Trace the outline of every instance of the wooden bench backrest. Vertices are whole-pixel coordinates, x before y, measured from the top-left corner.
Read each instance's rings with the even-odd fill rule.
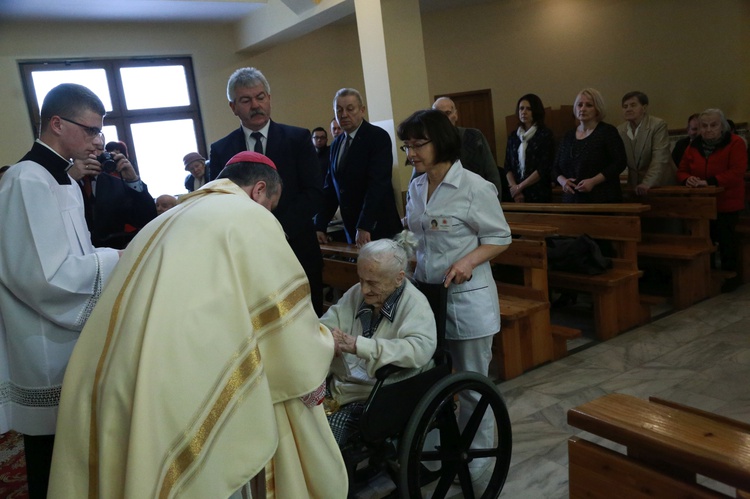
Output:
[[[750,435],[740,426],[727,424],[720,420],[702,415],[698,413],[647,401],[629,395],[613,393],[586,403],[568,411],[568,424],[626,446],[629,454],[647,455],[650,459],[663,462],[687,471],[707,476],[744,490],[750,490]]]
[[[586,234],[595,239],[612,241],[612,245],[615,252],[614,256],[623,261],[618,263],[619,268],[638,269],[637,260],[637,244],[641,239],[641,221],[638,213],[648,209],[645,205],[631,204],[610,205],[605,209],[614,210],[610,213],[617,213],[619,208],[621,214],[602,214],[595,212],[587,213],[585,207],[595,210],[603,209],[601,205],[570,205],[550,204],[546,205],[548,210],[557,210],[544,212],[545,203],[530,204],[531,212],[522,212],[524,203],[520,203],[504,213],[509,222],[523,224],[537,224],[555,226],[559,235],[573,237]],[[567,213],[562,210],[575,209],[576,213]]]
[[[346,261],[323,258],[323,282],[327,285],[340,290],[345,291],[358,282],[359,282],[359,277],[357,273],[357,267],[356,263]]]
[[[546,270],[547,268],[546,249],[546,245],[545,241],[524,239],[513,239],[512,244],[502,253],[491,261],[491,263],[521,267],[525,267]]]
[[[643,200],[652,208],[640,215],[644,218],[669,218],[673,219],[710,220],[716,219],[717,214],[716,203],[716,199],[711,197],[668,197],[654,196]]]
[[[641,214],[642,218],[650,220],[643,224],[643,233],[665,233],[672,234],[679,233],[689,235],[711,246],[709,222],[717,218],[717,197],[724,189],[719,187],[691,188],[683,186],[655,187],[650,190],[647,196],[637,197],[632,190],[628,189],[624,192],[624,196],[628,199],[648,204],[651,209]]]
[[[523,224],[538,224],[549,225],[557,227],[559,236],[577,236],[585,233],[595,239],[605,239],[615,241],[639,241],[641,237],[640,217],[636,215],[608,215],[577,213],[544,213],[510,212],[506,211],[505,216],[507,220]]]
[[[504,212],[526,212],[549,213],[571,213],[611,215],[639,214],[650,209],[647,205],[639,202],[627,203],[587,203],[583,204],[571,203],[523,203],[503,202],[502,207]]]
[[[502,282],[502,274],[499,281],[495,281],[500,294],[516,296],[520,298],[548,302],[549,291],[547,273],[546,243],[542,240],[514,239],[511,245],[502,253],[493,259],[490,263],[521,268],[523,272],[523,284],[513,284]]]

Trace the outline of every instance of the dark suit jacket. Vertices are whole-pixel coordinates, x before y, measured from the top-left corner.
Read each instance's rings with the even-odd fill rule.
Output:
[[[461,142],[461,146],[460,159],[463,167],[468,170],[479,175],[486,180],[492,183],[496,187],[499,200],[506,199],[511,199],[506,192],[508,188],[505,184],[504,175],[500,175],[500,170],[493,157],[488,142],[480,130],[472,128],[456,127],[458,131]],[[414,168],[410,182],[420,175]]]
[[[313,218],[317,212],[321,203],[322,196],[320,176],[315,173],[318,169],[318,161],[309,131],[305,129],[281,124],[271,121],[267,139],[266,154],[274,163],[283,182],[282,194],[274,214],[280,222],[289,239],[290,245],[308,275],[313,271],[320,273],[322,268],[322,259],[313,224]],[[225,137],[213,143],[210,148],[210,178],[215,179],[231,157],[246,149],[244,133],[241,127]]]
[[[371,233],[372,240],[394,236],[401,231],[402,227],[396,206],[392,183],[392,170],[393,166],[392,143],[389,135],[386,131],[363,120],[349,147],[346,159],[342,167],[338,168],[340,147],[347,134],[338,135],[331,146],[330,166],[325,179],[323,190],[324,196],[323,207],[316,219],[317,230],[325,232],[328,224],[333,216],[337,207],[341,207],[341,214],[349,243],[355,243],[357,229],[365,230]]]
[[[87,199],[84,192],[84,202],[87,225],[91,233],[92,242],[95,247],[108,247],[123,249],[141,228],[156,217],[155,203],[145,184],[142,193],[127,186],[123,179],[104,173],[97,176],[95,194],[92,199]]]
[[[502,179],[497,165],[493,157],[488,142],[480,130],[472,128],[457,127],[461,141],[461,149],[460,158],[463,167],[470,171],[476,173],[486,180],[494,184],[500,197],[503,189]]]
[[[319,172],[321,181],[321,185],[323,185],[324,180],[330,165],[330,147],[331,146],[327,145],[318,151],[316,149],[316,155],[317,155],[320,168]]]

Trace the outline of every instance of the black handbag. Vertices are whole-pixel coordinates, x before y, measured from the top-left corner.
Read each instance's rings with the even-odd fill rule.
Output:
[[[575,237],[568,237],[558,236],[546,238],[548,266],[550,270],[561,271],[592,275],[602,274],[613,265],[611,259],[603,256],[601,249],[597,242],[586,234]]]

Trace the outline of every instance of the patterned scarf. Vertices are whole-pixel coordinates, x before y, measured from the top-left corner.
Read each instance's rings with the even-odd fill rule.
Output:
[[[374,316],[374,307],[367,304],[363,301],[358,310],[356,316],[361,322],[363,331],[362,335],[367,338],[372,337],[383,317],[392,322],[396,312],[399,301],[404,289],[406,281],[404,280],[400,286],[386,299],[378,314]]]

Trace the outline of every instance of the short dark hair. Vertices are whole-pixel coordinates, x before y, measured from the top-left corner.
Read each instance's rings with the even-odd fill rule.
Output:
[[[50,90],[45,97],[42,106],[40,114],[42,131],[46,129],[52,117],[57,116],[75,120],[85,111],[91,111],[103,117],[106,113],[105,108],[101,100],[96,94],[86,87],[78,84],[68,83],[63,83]]]
[[[520,103],[524,100],[528,101],[530,105],[532,113],[532,119],[539,127],[544,126],[545,110],[541,99],[535,94],[530,93],[521,97],[517,102],[515,110],[515,114],[518,115]]]
[[[251,186],[260,181],[264,181],[269,195],[275,195],[282,186],[282,179],[276,170],[265,164],[252,162],[238,162],[226,166],[217,177],[217,179],[225,178],[230,180],[241,187]]]
[[[461,140],[457,129],[443,112],[430,109],[417,111],[398,125],[397,134],[400,140],[419,139],[429,140],[435,145],[435,162],[444,162],[448,161],[452,163],[459,159],[461,148]]]
[[[627,93],[622,97],[621,104],[623,104],[627,101],[635,97],[641,105],[648,105],[649,101],[648,96],[644,93],[640,91],[632,91]]]
[[[688,117],[687,122],[689,124],[691,120],[698,119],[700,118],[700,113],[693,113],[695,114],[692,114]]]
[[[109,141],[105,146],[105,151],[110,152],[110,153],[118,149],[126,158],[129,157],[127,145],[121,141]]]
[[[312,134],[313,134],[320,131],[324,132],[326,135],[327,137],[327,132],[324,128],[320,127],[317,127],[312,130]]]

